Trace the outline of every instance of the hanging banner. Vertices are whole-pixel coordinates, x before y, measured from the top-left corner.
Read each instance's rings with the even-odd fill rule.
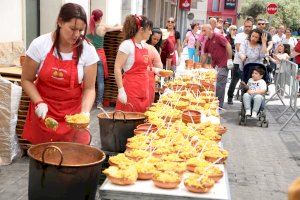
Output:
[[[224,8],[227,9],[235,9],[236,7],[236,0],[225,0],[224,3]]]
[[[186,11],[190,11],[191,5],[191,0],[180,0],[179,3],[179,9],[185,10]]]

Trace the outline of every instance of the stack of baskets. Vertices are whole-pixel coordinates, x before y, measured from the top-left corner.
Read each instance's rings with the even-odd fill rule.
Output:
[[[118,90],[115,80],[114,71],[114,67],[115,59],[117,54],[118,48],[120,44],[123,40],[123,36],[122,32],[118,31],[112,31],[114,32],[110,32],[106,33],[104,40],[104,49],[106,54],[108,69],[108,75],[109,75],[107,79],[105,79],[105,85],[103,103],[104,106],[110,106],[110,103],[115,103],[117,98]]]

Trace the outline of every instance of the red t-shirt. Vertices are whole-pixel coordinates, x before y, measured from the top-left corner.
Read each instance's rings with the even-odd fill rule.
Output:
[[[169,58],[167,59],[172,59],[174,55],[175,51],[175,47],[173,43],[169,40],[171,39],[167,39],[163,44],[162,46],[161,55],[161,60],[164,66],[166,66],[166,59]],[[174,64],[173,62],[172,64]]]
[[[296,52],[300,53],[300,41],[298,41],[294,49]],[[295,63],[300,64],[300,55],[299,55],[295,57]]]
[[[213,33],[213,37],[208,39],[205,44],[204,53],[208,53],[211,55],[212,61],[212,66],[216,66],[216,65],[221,68],[222,68],[226,67],[227,63],[228,55],[227,57],[226,45],[228,42],[226,38],[222,35],[221,34]]]

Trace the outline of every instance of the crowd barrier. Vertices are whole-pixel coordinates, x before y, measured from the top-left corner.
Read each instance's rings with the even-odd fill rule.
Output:
[[[266,104],[277,96],[279,98],[283,105],[285,105],[284,101],[283,100],[285,94],[289,98],[289,102],[286,108],[275,120],[279,120],[283,115],[288,115],[288,119],[279,130],[283,130],[286,126],[295,116],[300,120],[298,113],[299,113],[300,109],[299,105],[297,105],[297,100],[299,88],[299,80],[297,79],[298,69],[299,71],[298,66],[296,63],[290,61],[286,61],[282,60],[278,67],[278,72],[276,73],[275,80],[275,92],[266,102]],[[292,110],[292,113],[289,112],[287,113],[288,110]]]

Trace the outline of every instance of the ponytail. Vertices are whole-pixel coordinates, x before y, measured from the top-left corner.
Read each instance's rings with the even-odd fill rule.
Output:
[[[96,34],[95,33],[95,24],[94,15],[91,15],[89,23],[89,28],[92,35]]]

